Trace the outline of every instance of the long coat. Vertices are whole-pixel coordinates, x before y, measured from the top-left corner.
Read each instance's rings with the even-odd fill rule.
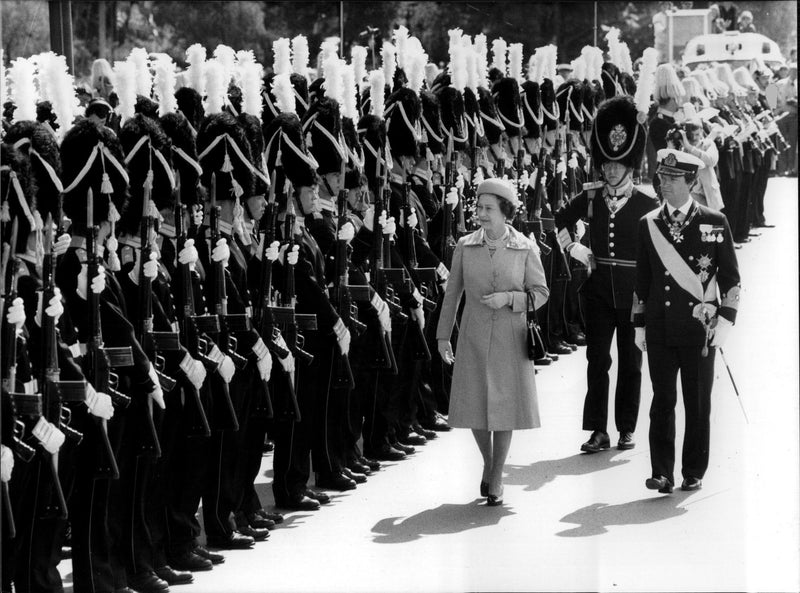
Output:
[[[491,430],[508,430],[540,427],[533,361],[528,360],[526,352],[526,327],[527,291],[533,296],[535,309],[545,303],[549,294],[538,250],[534,242],[510,227],[510,236],[505,247],[499,246],[493,257],[484,243],[482,229],[460,239],[454,252],[448,283],[437,331],[437,339],[449,341],[462,293],[466,296],[457,345],[448,422],[455,427]],[[513,293],[512,306],[494,310],[480,302],[481,297],[490,293],[508,291]]]

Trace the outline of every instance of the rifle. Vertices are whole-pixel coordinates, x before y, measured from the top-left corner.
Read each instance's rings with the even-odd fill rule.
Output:
[[[178,305],[175,309],[176,318],[178,322],[180,340],[192,356],[201,359],[208,359],[205,355],[208,345],[208,340],[200,337],[195,316],[196,311],[192,286],[192,271],[189,264],[183,264],[178,260],[176,264],[175,289]],[[203,436],[210,436],[211,432],[206,413],[202,401],[200,391],[190,381],[186,381],[184,388],[189,391],[194,408],[194,414],[197,424],[189,428],[191,433]],[[174,220],[177,250],[177,254],[184,248],[187,238],[186,228],[184,222],[186,207],[181,201],[180,173],[176,170],[175,205]],[[210,317],[217,322],[215,316],[203,316]]]
[[[232,358],[237,368],[242,368],[248,361],[236,353],[235,348],[236,340],[230,334],[230,326],[228,322],[227,303],[226,276],[224,263],[211,261],[211,268],[210,273],[214,289],[211,305],[220,322],[217,340],[220,349]],[[211,174],[210,208],[209,217],[211,250],[220,238],[219,222],[220,224],[221,207],[216,204],[216,173]],[[239,430],[239,422],[232,402],[228,385],[223,382],[224,386],[219,392],[222,399],[222,406],[227,416],[225,428],[229,428],[234,431]]]
[[[87,193],[86,253],[87,259],[87,329],[88,337],[84,359],[85,375],[97,391],[108,394],[117,408],[126,408],[130,403],[130,398],[116,390],[119,377],[111,371],[111,367],[121,367],[134,365],[131,347],[105,348],[103,342],[100,314],[100,295],[94,293],[90,286],[91,280],[97,275],[100,265],[96,247],[99,227],[93,224],[93,193],[90,187]],[[98,428],[101,440],[101,448],[96,451],[96,460],[95,477],[117,479],[120,475],[111,444],[108,438],[106,419],[92,417]]]
[[[13,419],[12,435],[9,446],[15,457],[26,463],[30,463],[35,455],[35,449],[23,441],[25,430],[25,423],[16,416],[23,415],[29,416],[34,421],[40,417],[42,411],[41,394],[34,394],[10,393],[3,390],[2,397],[8,397],[10,402],[10,413]],[[16,534],[16,528],[13,515],[13,508],[11,504],[8,483],[2,482],[2,504],[5,510],[5,518],[9,537],[14,538]]]
[[[558,170],[561,163],[561,140],[560,136],[556,139],[553,157],[554,161],[554,171],[555,175],[554,184],[554,198],[552,211],[555,212],[564,205],[563,192],[563,173]],[[569,261],[566,254],[558,241],[555,244],[562,261],[563,279],[570,280],[572,278]],[[553,220],[552,225],[552,229],[555,233],[555,225]]]
[[[453,234],[453,212],[452,208],[446,201],[446,197],[448,189],[455,186],[456,158],[453,139],[451,134],[448,139],[445,168],[445,175],[443,191],[443,211],[442,248],[441,259],[449,269],[452,262],[452,258],[456,245],[456,241]]]
[[[3,291],[3,309],[0,313],[3,317],[2,321],[6,326],[5,343],[3,349],[5,360],[3,367],[3,376],[2,385],[4,390],[10,393],[15,392],[16,382],[17,342],[17,334],[15,326],[6,322],[4,313],[6,308],[9,308],[17,297],[17,285],[20,262],[16,255],[12,255],[15,249],[18,238],[18,219],[14,218],[11,225],[10,243],[3,245],[2,266],[0,281]],[[5,291],[9,261],[11,265],[10,278],[8,292]]]

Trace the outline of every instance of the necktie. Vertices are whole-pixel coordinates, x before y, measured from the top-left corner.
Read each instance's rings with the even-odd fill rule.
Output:
[[[685,217],[685,216],[681,211],[677,210],[672,214],[672,218],[674,222],[679,223],[683,221]]]

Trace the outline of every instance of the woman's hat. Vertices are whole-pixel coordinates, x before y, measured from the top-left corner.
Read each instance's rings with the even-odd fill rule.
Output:
[[[492,194],[509,202],[517,208],[520,204],[520,200],[518,199],[516,190],[512,184],[506,180],[498,178],[489,178],[480,183],[477,189],[476,196],[479,197],[484,194]]]

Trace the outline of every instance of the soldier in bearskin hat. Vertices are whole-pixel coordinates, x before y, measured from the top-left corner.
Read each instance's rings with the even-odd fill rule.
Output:
[[[633,325],[631,321],[632,294],[635,271],[637,222],[643,215],[657,207],[657,201],[634,187],[632,179],[633,170],[639,167],[644,151],[646,131],[637,119],[636,105],[630,97],[620,95],[601,104],[593,123],[591,142],[592,161],[603,179],[602,189],[590,189],[581,193],[555,214],[560,245],[575,259],[588,268],[588,276],[580,290],[586,326],[588,389],[584,405],[583,429],[592,431],[590,439],[581,446],[582,451],[592,453],[610,447],[610,439],[607,431],[609,387],[608,369],[611,363],[610,343],[616,331],[619,370],[615,395],[615,424],[619,433],[618,448],[629,449],[635,446],[634,435],[639,408],[641,375],[641,354],[633,343]],[[583,218],[589,221],[589,230],[583,243],[577,242],[572,231],[573,225]]]

